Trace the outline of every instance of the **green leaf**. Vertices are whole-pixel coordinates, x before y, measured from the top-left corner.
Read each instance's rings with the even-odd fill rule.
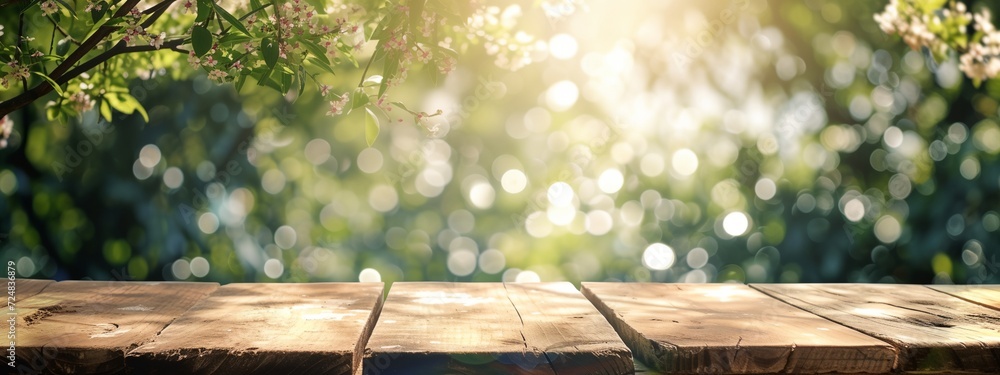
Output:
[[[145,122],[149,122],[149,118],[148,114],[141,103],[137,99],[131,95],[126,93],[121,93],[117,95],[121,101],[125,103],[142,116]]]
[[[297,91],[300,95],[304,92],[305,88],[307,74],[304,67],[300,65],[298,68],[297,75],[296,73],[295,78],[298,83],[298,87]]]
[[[366,87],[376,86],[380,85],[383,79],[384,78],[380,75],[372,75],[368,77],[363,81],[363,86]]]
[[[336,73],[333,69],[329,64],[330,63],[326,62],[320,60],[313,56],[314,57],[309,57],[307,60],[313,64],[318,66],[328,72],[334,75],[336,75]]]
[[[109,94],[104,96],[106,100],[112,108],[122,113],[129,114],[133,113],[135,109],[132,104],[122,99],[120,95],[116,94]]]
[[[100,113],[105,120],[105,121],[110,122],[111,122],[112,118],[112,113],[111,108],[107,100],[102,99],[101,101],[100,99]]]
[[[228,33],[219,38],[218,42],[220,46],[228,46],[245,43],[254,40],[250,37],[242,34],[236,33]]]
[[[210,31],[204,27],[200,26],[194,26],[192,33],[192,44],[195,54],[200,57],[204,55],[211,50],[214,42],[213,37]]]
[[[288,92],[292,86],[293,77],[294,75],[284,71],[281,71],[279,75],[281,88],[281,93],[284,94],[288,93]]]
[[[369,39],[375,39],[380,40],[385,39],[402,23],[404,14],[401,12],[393,10],[390,14],[384,17],[380,22]]]
[[[930,14],[944,6],[948,0],[917,0],[916,4],[923,14]]]
[[[237,91],[237,93],[239,93],[244,85],[246,80],[247,76],[246,74],[240,74],[237,78],[234,84],[235,88]]]
[[[366,108],[365,131],[365,135],[367,144],[370,148],[374,144],[379,134],[380,129],[377,116],[373,113],[370,109]]]
[[[351,110],[356,109],[361,107],[367,104],[370,100],[368,95],[361,89],[358,89],[353,92],[351,99]]]
[[[56,47],[55,50],[57,55],[61,56],[65,56],[69,51],[70,47],[72,43],[68,41],[61,41],[56,43]]]
[[[234,27],[242,32],[247,35],[251,34],[247,28],[235,17],[223,8],[216,3],[213,2],[214,7],[216,12],[224,19]]]
[[[307,48],[306,49],[310,52],[317,58],[329,65],[329,61],[326,49],[315,42],[311,40],[305,39],[304,38],[298,41]]]
[[[61,87],[52,79],[43,73],[41,72],[35,71],[34,74],[37,75],[49,83],[60,96],[63,96],[64,93]]]
[[[110,6],[106,1],[101,1],[97,3],[96,2],[96,6],[100,7],[100,9],[95,9],[91,10],[91,16],[94,23],[96,23],[100,20],[104,18]]]
[[[313,6],[318,14],[327,14],[325,7],[327,2],[328,1],[322,0],[307,0],[307,3]]]
[[[60,106],[54,105],[46,108],[46,119],[50,121],[53,121],[60,117],[61,111],[59,107]]]
[[[425,3],[425,0],[410,0],[407,4],[409,7],[409,23],[410,31],[413,36],[418,36],[422,35],[418,29],[419,25],[423,24],[422,16]]]
[[[346,43],[342,43],[337,46],[339,51],[343,52],[341,55],[356,68],[360,67],[358,63],[354,56],[353,47],[346,44]],[[340,60],[335,58],[335,62],[339,64]],[[378,48],[376,48],[376,53],[378,52]]]
[[[261,45],[260,49],[265,63],[268,67],[273,68],[277,62],[279,55],[279,49],[277,44],[269,37],[267,37],[262,39]]]
[[[195,22],[199,23],[204,22],[209,19],[211,12],[214,8],[214,3],[210,0],[197,0],[197,14]]]
[[[389,81],[397,75],[399,68],[400,57],[398,52],[386,56],[386,60],[383,67],[383,79],[379,87],[378,97],[381,97],[385,92],[387,90]]]
[[[391,102],[391,104],[413,115],[417,115],[417,113],[407,108],[403,103],[399,102]]]

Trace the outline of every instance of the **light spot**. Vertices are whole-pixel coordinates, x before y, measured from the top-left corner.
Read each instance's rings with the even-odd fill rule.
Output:
[[[601,210],[597,210],[587,213],[585,220],[585,227],[588,233],[597,236],[606,235],[613,227],[613,217],[608,212]]]
[[[271,194],[278,194],[284,189],[286,181],[285,175],[279,169],[270,169],[264,173],[261,179],[262,186],[265,191]]]
[[[172,263],[171,267],[171,271],[174,277],[179,280],[184,280],[190,277],[191,275],[189,262],[185,259],[177,259]]]
[[[274,235],[274,241],[277,246],[283,249],[289,249],[293,247],[297,241],[297,234],[294,228],[287,225],[283,225],[275,230]]]
[[[464,249],[449,252],[447,262],[447,266],[450,272],[456,276],[462,277],[470,275],[474,272],[477,263],[476,254],[472,251]]]
[[[705,249],[698,247],[700,248],[695,248],[689,251],[686,257],[686,261],[689,267],[693,269],[697,269],[703,267],[708,263],[709,255]]]
[[[548,219],[555,225],[560,226],[566,226],[573,222],[573,221],[576,216],[577,210],[571,206],[550,206],[546,211]]]
[[[883,135],[883,140],[886,146],[893,148],[897,148],[901,146],[903,142],[903,133],[898,127],[892,126],[885,131]]]
[[[855,198],[850,200],[844,205],[843,212],[847,219],[853,222],[858,222],[864,217],[866,209],[864,203],[860,200]]]
[[[499,273],[505,266],[505,256],[501,251],[494,249],[488,249],[479,256],[479,267],[484,273],[491,274]]]
[[[681,149],[673,153],[671,164],[675,172],[676,172],[682,176],[689,176],[693,174],[698,170],[699,162],[697,155],[692,151],[688,149]]]
[[[329,143],[325,140],[317,138],[312,140],[306,144],[304,151],[307,161],[314,165],[320,165],[327,161],[330,157],[331,147]]]
[[[874,229],[875,235],[881,242],[888,244],[897,241],[900,237],[902,228],[898,220],[891,216],[884,216],[877,221]]]
[[[556,182],[551,185],[547,191],[547,198],[552,205],[559,206],[568,206],[572,204],[575,195],[571,186],[564,182]]]
[[[166,186],[171,189],[175,189],[181,186],[184,180],[184,176],[182,172],[179,168],[175,167],[170,167],[164,172],[163,177],[163,181]]]
[[[728,213],[724,218],[722,225],[725,232],[731,236],[739,236],[745,234],[749,227],[749,218],[745,213],[737,211]]]
[[[516,279],[515,277],[515,282],[522,283],[527,283],[540,282],[541,280],[538,274],[532,271],[523,271],[518,273]]]
[[[126,333],[132,330],[128,328],[122,329],[118,329],[118,327],[111,325],[97,325],[102,329],[107,330],[107,332],[96,334],[90,335],[90,338],[110,338],[119,336]]]
[[[624,177],[619,169],[611,168],[604,171],[598,178],[598,186],[603,193],[613,194],[619,191],[622,187],[624,182]]]
[[[552,233],[553,228],[551,222],[545,217],[541,211],[537,211],[528,215],[525,221],[525,229],[530,236],[537,238],[542,238],[547,236]]]
[[[144,306],[140,304],[135,306],[130,306],[118,308],[118,310],[131,311],[151,311],[154,309],[151,307]]]
[[[366,148],[359,153],[357,159],[357,167],[363,172],[370,174],[378,172],[383,167],[383,157],[380,151],[375,148]]]
[[[566,80],[556,82],[556,83],[549,87],[545,94],[546,104],[554,111],[565,111],[572,107],[578,99],[579,95],[579,91],[576,85],[572,81]]]
[[[675,254],[672,248],[662,243],[653,243],[647,247],[643,253],[642,262],[645,267],[651,270],[665,270],[670,268],[675,262]]]
[[[501,178],[501,185],[503,189],[509,193],[514,194],[519,193],[525,189],[527,185],[527,177],[521,170],[515,169],[511,169],[504,173]]]
[[[132,172],[135,177],[140,180],[146,180],[151,176],[153,172],[153,168],[144,166],[141,161],[137,159],[133,164]]]
[[[960,173],[965,179],[969,180],[973,180],[979,175],[980,171],[980,165],[979,160],[973,157],[970,157],[963,160],[959,168]]]
[[[755,193],[760,199],[765,200],[770,200],[775,196],[777,191],[777,187],[774,181],[768,178],[760,178],[755,185],[754,189]]]
[[[374,210],[381,212],[388,212],[393,210],[398,205],[399,199],[397,192],[394,187],[384,184],[379,184],[370,189],[368,200],[369,204]]]
[[[472,186],[469,190],[469,199],[473,206],[482,209],[488,209],[493,205],[496,193],[492,185],[484,181],[478,181],[472,185]]]
[[[210,269],[210,265],[207,259],[203,257],[194,257],[190,262],[190,267],[192,275],[199,278],[204,277],[209,273]]]
[[[282,276],[284,272],[284,266],[282,262],[278,259],[273,259],[273,258],[266,261],[264,265],[264,272],[266,276],[272,279],[276,279]]]
[[[148,168],[152,168],[156,166],[162,159],[160,149],[156,145],[152,144],[146,144],[140,151],[138,159],[142,166]]]
[[[891,177],[888,184],[888,189],[890,194],[893,198],[902,200],[909,196],[912,190],[912,185],[909,177],[900,173]]]
[[[359,272],[359,282],[381,282],[381,277],[380,273],[376,270],[372,268],[366,268]]]
[[[220,222],[218,218],[214,213],[210,212],[206,212],[201,215],[198,220],[198,226],[200,230],[204,233],[209,234],[215,233],[219,228]]]
[[[16,191],[17,185],[17,179],[13,172],[9,170],[0,171],[0,192],[7,195],[12,195]]]
[[[550,38],[548,45],[550,53],[554,58],[563,60],[571,58],[575,56],[578,48],[577,41],[573,36],[566,34],[558,34]]]
[[[654,177],[660,175],[663,171],[665,166],[663,158],[660,154],[651,153],[643,156],[640,162],[640,171],[645,175],[649,177]]]

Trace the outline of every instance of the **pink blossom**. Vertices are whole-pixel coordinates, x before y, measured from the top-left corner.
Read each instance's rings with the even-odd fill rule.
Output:
[[[0,121],[0,149],[6,148],[8,145],[8,140],[12,132],[14,123],[9,115],[5,115]]]
[[[153,36],[148,43],[156,49],[160,49],[163,43],[166,36],[165,32],[161,32],[159,35]]]
[[[225,82],[225,78],[228,77],[228,73],[222,70],[218,69],[214,69],[208,73],[208,78],[219,83],[221,83]]]
[[[47,0],[40,3],[40,7],[44,15],[47,16],[52,14],[58,12],[59,8],[55,0]]]
[[[349,94],[345,93],[340,96],[338,100],[330,101],[329,104],[329,109],[326,115],[330,116],[342,114],[343,110],[346,105],[348,101],[348,95]]]

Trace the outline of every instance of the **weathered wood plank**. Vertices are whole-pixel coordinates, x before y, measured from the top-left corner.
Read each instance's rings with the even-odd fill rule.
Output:
[[[395,283],[391,288],[378,323],[368,343],[364,365],[365,374],[629,374],[633,372],[632,365],[623,360],[628,350],[594,308],[586,306],[586,300],[567,283],[522,285],[493,283]]]
[[[571,283],[564,282],[548,283],[514,283],[504,284],[509,298],[518,312],[523,324],[522,333],[527,344],[544,352],[547,360],[557,374],[630,374],[634,372],[631,352],[606,320],[596,309]]]
[[[101,281],[65,281],[50,284],[39,294],[27,299],[19,305],[17,354],[19,370],[31,373],[74,373],[98,374],[119,373],[124,371],[124,356],[127,351],[150,340],[185,311],[218,287],[216,283],[105,282]]]
[[[384,285],[380,283],[260,284],[227,284],[198,303],[168,327],[152,341],[130,352],[125,361],[131,372],[145,374],[361,374],[360,362],[365,344],[377,317],[381,306]]]
[[[52,280],[30,279],[17,279],[14,281],[15,285],[15,294],[16,302],[22,301],[25,299],[38,294],[42,292],[44,288],[53,282]]]
[[[919,285],[835,284],[756,284],[751,286],[779,299],[836,322],[884,340],[896,346],[900,353],[899,369],[910,371],[975,371],[994,372],[1000,369],[1000,315],[993,310]]]
[[[635,356],[654,370],[673,373],[807,373],[852,372],[881,373],[891,371],[896,357],[895,350],[886,343],[833,323],[767,296],[744,285],[728,284],[583,283],[583,292],[605,316],[632,349]]]
[[[978,304],[995,309],[1000,310],[1000,285],[930,285],[929,288]]]

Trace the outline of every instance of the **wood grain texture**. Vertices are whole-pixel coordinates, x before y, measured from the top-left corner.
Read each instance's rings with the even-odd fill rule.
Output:
[[[126,352],[150,340],[181,314],[218,287],[217,283],[115,282],[91,281],[65,281],[49,284],[41,293],[25,300],[19,307],[18,320],[19,332],[17,346],[18,360],[24,371],[31,373],[51,373],[104,374],[124,372],[124,358]]]
[[[54,282],[51,280],[27,279],[17,279],[15,282],[15,297],[17,302],[21,301],[42,292],[44,288]]]
[[[995,373],[1000,369],[1000,315],[994,310],[918,285],[838,284],[756,284],[752,286],[779,299],[826,318],[891,343],[900,351],[899,369],[909,371],[976,371]]]
[[[894,349],[886,343],[833,323],[767,296],[744,285],[726,284],[583,283],[582,291],[606,317],[633,351],[634,355],[653,371],[672,373],[815,373],[841,372],[884,373],[892,370],[896,356]]]
[[[125,360],[127,365],[134,373],[157,374],[361,374],[360,362],[365,343],[377,318],[381,305],[384,285],[380,283],[347,283],[263,284],[227,284],[198,303],[168,327],[154,340],[130,352]]]
[[[995,309],[1000,310],[1000,285],[930,285],[929,288],[978,304]]]
[[[627,348],[594,308],[586,304],[586,300],[567,283],[509,284],[487,283],[396,283],[391,288],[378,323],[368,343],[364,365],[365,375],[411,374],[631,374],[633,370]]]
[[[555,372],[560,375],[587,374],[631,374],[634,370],[631,352],[602,315],[571,283],[564,282],[548,283],[509,283],[505,285],[508,297],[516,309],[523,324],[522,333],[527,344],[543,352]]]

